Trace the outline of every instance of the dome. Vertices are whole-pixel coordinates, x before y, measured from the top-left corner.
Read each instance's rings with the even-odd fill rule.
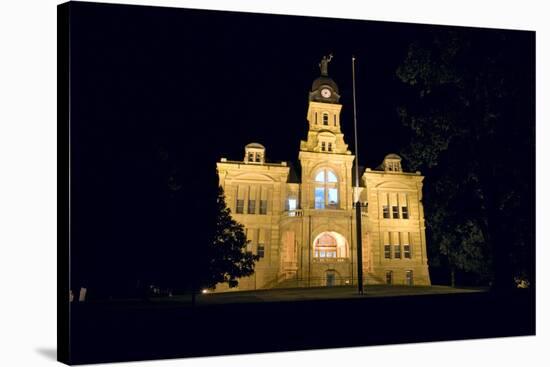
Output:
[[[332,78],[331,78],[327,76],[321,76],[316,79],[313,82],[311,90],[313,91],[317,90],[323,85],[327,85],[331,87],[337,94],[339,94],[339,90],[337,85]]]
[[[398,155],[394,153],[389,153],[391,154],[386,155],[384,159],[386,160],[387,159],[394,159],[401,160],[401,157]]]
[[[265,151],[265,147],[261,144],[254,142],[248,144],[244,147],[247,148],[253,148],[264,149]]]

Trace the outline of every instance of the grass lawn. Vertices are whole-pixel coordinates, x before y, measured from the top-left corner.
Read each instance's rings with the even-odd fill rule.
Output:
[[[322,300],[327,299],[349,299],[379,297],[413,296],[424,295],[429,295],[462,293],[483,292],[487,290],[486,288],[454,288],[446,286],[416,286],[412,287],[408,286],[371,285],[366,287],[363,295],[359,297],[356,286],[303,288],[273,289],[250,291],[230,291],[226,292],[201,294],[197,296],[197,305],[206,305],[240,303],[276,302]],[[158,298],[153,300],[154,303],[190,303],[192,298],[188,295],[177,295],[169,298]]]
[[[535,330],[534,293],[529,290],[520,290],[507,294],[488,292],[484,288],[469,289],[440,286],[418,287],[373,285],[366,287],[366,295],[357,295],[356,287],[281,289],[203,294],[197,296],[197,307],[191,307],[190,296],[158,298],[147,301],[135,299],[108,301],[95,301],[75,304],[71,311],[71,353],[73,363],[93,363],[162,358],[173,358],[327,348],[496,337],[519,335],[533,335]]]

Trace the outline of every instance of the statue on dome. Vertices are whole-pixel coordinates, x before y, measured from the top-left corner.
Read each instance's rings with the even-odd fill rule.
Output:
[[[332,60],[333,56],[332,54],[333,53],[329,54],[328,59],[327,56],[324,56],[319,64],[319,66],[321,70],[321,75],[326,76],[328,76],[328,63]]]

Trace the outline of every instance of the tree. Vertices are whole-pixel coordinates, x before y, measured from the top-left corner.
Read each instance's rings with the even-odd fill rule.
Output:
[[[238,286],[238,278],[251,275],[254,271],[254,262],[260,258],[246,251],[247,241],[243,225],[237,222],[231,217],[231,213],[225,202],[224,190],[218,185],[217,175],[214,164],[206,164],[202,161],[186,162],[184,170],[175,148],[170,151],[160,148],[157,153],[160,160],[156,181],[159,187],[161,212],[157,215],[162,215],[162,228],[156,257],[160,267],[148,262],[156,282],[177,291],[190,293],[194,305],[196,293],[205,288],[213,288],[220,283],[228,283],[230,287]]]
[[[533,278],[534,188],[534,37],[526,32],[509,32],[494,30],[462,30],[461,33],[445,31],[434,32],[433,36],[411,44],[406,58],[397,71],[398,78],[409,86],[410,97],[398,110],[403,124],[411,129],[413,139],[401,153],[412,170],[421,169],[427,176],[425,188],[427,228],[434,262],[440,264],[445,260],[453,278],[456,269],[477,274],[478,279],[491,278],[494,286],[505,288],[513,285],[513,277],[521,273]]]
[[[249,242],[244,231],[244,226],[233,219],[230,210],[226,205],[224,191],[221,185],[218,189],[217,202],[217,217],[215,233],[208,252],[209,266],[207,277],[204,279],[206,288],[213,288],[219,283],[228,283],[229,287],[236,287],[238,284],[238,278],[253,275],[255,262],[260,257],[245,250]]]

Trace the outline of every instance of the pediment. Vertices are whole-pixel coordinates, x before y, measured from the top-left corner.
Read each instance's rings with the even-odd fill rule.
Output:
[[[320,130],[318,134],[318,137],[333,138],[337,137],[336,136],[332,131],[328,130]]]

